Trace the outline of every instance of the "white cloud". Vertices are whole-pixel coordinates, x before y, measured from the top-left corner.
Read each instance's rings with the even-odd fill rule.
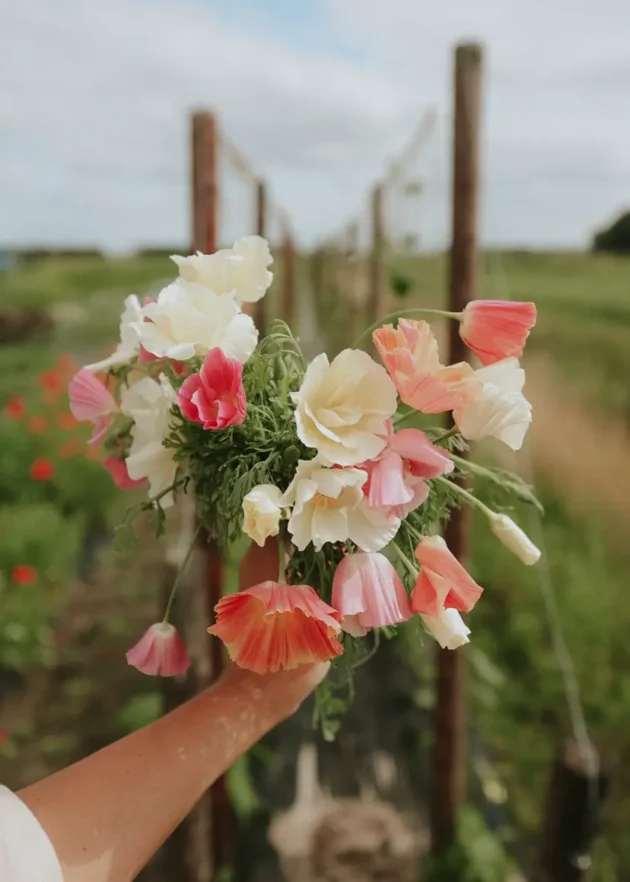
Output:
[[[313,0],[328,17],[332,48],[306,51],[283,39],[279,23],[275,37],[226,20],[198,0],[55,0],[6,0],[0,8],[0,51],[6,76],[0,85],[0,241],[96,242],[115,247],[156,242],[185,242],[188,235],[188,112],[195,107],[215,106],[225,130],[258,172],[268,178],[277,201],[288,209],[305,240],[334,231],[356,206],[365,204],[366,185],[407,137],[424,106],[439,106],[442,121],[417,169],[427,189],[423,206],[393,205],[396,218],[420,211],[422,233],[428,245],[442,242],[448,227],[448,127],[451,44],[465,35],[482,38],[489,49],[488,93],[486,97],[484,227],[487,240],[544,244],[579,244],[592,225],[630,195],[630,117],[623,112],[630,86],[630,4],[625,0],[459,0],[429,5],[412,0]],[[232,177],[224,180],[224,236],[248,232],[253,210],[250,191]],[[361,51],[345,58],[333,46],[345,43]]]
[[[383,153],[401,137],[413,112],[387,76],[331,56],[307,54],[221,22],[217,16],[193,0],[176,4],[152,0],[111,0],[107,3],[81,0],[16,0],[0,14],[0,52],[5,70],[11,71],[11,81],[0,94],[0,108],[5,132],[0,163],[1,202],[12,207],[0,223],[0,238],[108,240],[109,244],[155,240],[183,241],[187,234],[188,112],[195,107],[217,107],[224,128],[257,170],[271,179],[275,191],[306,234],[313,233],[309,196],[317,201],[318,187],[309,186],[308,173],[316,180],[326,168],[362,181],[377,167]],[[337,207],[318,202],[323,224],[332,224]],[[295,186],[297,170],[307,172],[302,185]],[[245,226],[250,218],[243,216],[235,222]]]

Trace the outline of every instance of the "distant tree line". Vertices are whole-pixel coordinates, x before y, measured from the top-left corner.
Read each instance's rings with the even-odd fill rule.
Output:
[[[592,250],[596,252],[605,252],[621,254],[630,254],[630,211],[627,211],[622,214],[606,228],[596,233],[593,239]]]

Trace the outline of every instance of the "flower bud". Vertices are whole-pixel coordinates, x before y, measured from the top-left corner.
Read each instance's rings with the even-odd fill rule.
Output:
[[[541,552],[517,524],[505,514],[494,513],[489,517],[491,530],[504,546],[519,558],[525,565],[534,565],[540,558]]]

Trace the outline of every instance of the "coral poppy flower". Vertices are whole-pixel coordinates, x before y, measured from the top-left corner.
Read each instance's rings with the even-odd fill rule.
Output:
[[[71,380],[68,390],[71,414],[79,421],[86,421],[94,423],[94,432],[89,443],[96,444],[102,439],[111,425],[113,414],[118,411],[118,407],[112,395],[91,371],[82,368]]]
[[[135,480],[130,477],[128,471],[127,466],[125,461],[111,456],[103,461],[103,465],[109,472],[114,482],[120,489],[127,490],[135,489],[145,483],[146,479]]]
[[[402,400],[411,407],[425,413],[442,413],[464,405],[469,396],[469,389],[461,385],[462,381],[472,375],[473,369],[465,362],[446,367],[440,364],[437,341],[427,322],[400,319],[396,330],[391,324],[380,327],[373,334],[374,343],[393,381]]]
[[[507,358],[521,356],[530,330],[536,324],[537,313],[535,304],[530,302],[516,302],[496,300],[475,300],[466,305],[460,327],[460,335],[466,344],[479,358],[484,365],[489,365]]]
[[[5,410],[8,416],[14,419],[21,419],[24,415],[26,411],[25,405],[23,399],[17,396],[12,396],[6,406]]]
[[[175,627],[166,621],[151,625],[141,638],[126,654],[127,663],[143,673],[148,675],[169,677],[184,674],[190,666],[190,659],[185,645]]]
[[[42,416],[37,415],[29,418],[27,425],[27,429],[30,434],[41,434],[45,431],[47,427],[47,423],[46,418]]]
[[[421,565],[420,573],[411,596],[411,605],[414,612],[438,617],[442,609],[452,609],[467,612],[473,608],[483,590],[472,578],[450,551],[445,541],[439,536],[430,536],[422,538],[416,550],[416,557]]]
[[[199,372],[188,377],[180,387],[177,397],[177,403],[185,417],[195,422],[201,423],[205,429],[221,429],[242,424],[246,415],[246,398],[242,380],[243,366],[237,360],[227,357],[220,348],[214,348],[207,355]]]
[[[241,667],[262,674],[283,669],[293,669],[303,664],[327,661],[343,653],[343,648],[337,637],[341,629],[340,622],[341,614],[323,601],[311,587],[267,581],[239,593],[221,599],[215,609],[217,623],[207,630],[223,641],[232,660]]]
[[[32,566],[25,564],[21,564],[14,567],[11,573],[11,578],[14,583],[19,585],[26,586],[36,583],[38,579],[38,571]]]
[[[339,564],[334,574],[331,603],[343,616],[341,623],[343,630],[354,636],[364,636],[370,628],[384,627],[408,620],[412,614],[408,597],[401,580],[392,564],[382,553],[357,553],[345,556]]]
[[[53,462],[48,459],[42,458],[34,461],[31,466],[30,471],[31,477],[35,480],[44,482],[53,479],[55,472],[55,468]]]

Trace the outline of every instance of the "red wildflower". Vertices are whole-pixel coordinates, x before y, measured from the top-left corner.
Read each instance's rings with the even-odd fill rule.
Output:
[[[33,416],[28,419],[27,428],[28,432],[32,434],[41,434],[45,431],[47,427],[47,423],[46,419],[42,416]]]
[[[76,439],[70,439],[70,440],[62,444],[59,449],[59,455],[61,459],[69,459],[79,454],[82,448],[82,444]]]
[[[59,371],[55,370],[49,370],[47,371],[43,371],[39,376],[39,383],[42,388],[51,393],[60,394],[64,386],[64,380]]]
[[[60,415],[58,422],[60,428],[67,431],[71,431],[78,427],[78,422],[71,412],[65,412]]]
[[[8,416],[14,419],[19,419],[24,416],[26,409],[23,399],[17,396],[12,396],[6,406],[6,412]]]
[[[31,585],[37,582],[38,578],[38,571],[32,566],[25,564],[21,564],[14,567],[11,573],[11,579],[15,584],[24,586]]]
[[[57,363],[57,370],[63,375],[67,377],[72,376],[77,372],[78,368],[74,359],[69,355],[64,353],[59,356]]]
[[[48,459],[42,458],[34,461],[31,466],[30,474],[33,479],[39,481],[50,481],[54,476],[55,469],[53,462]]]

